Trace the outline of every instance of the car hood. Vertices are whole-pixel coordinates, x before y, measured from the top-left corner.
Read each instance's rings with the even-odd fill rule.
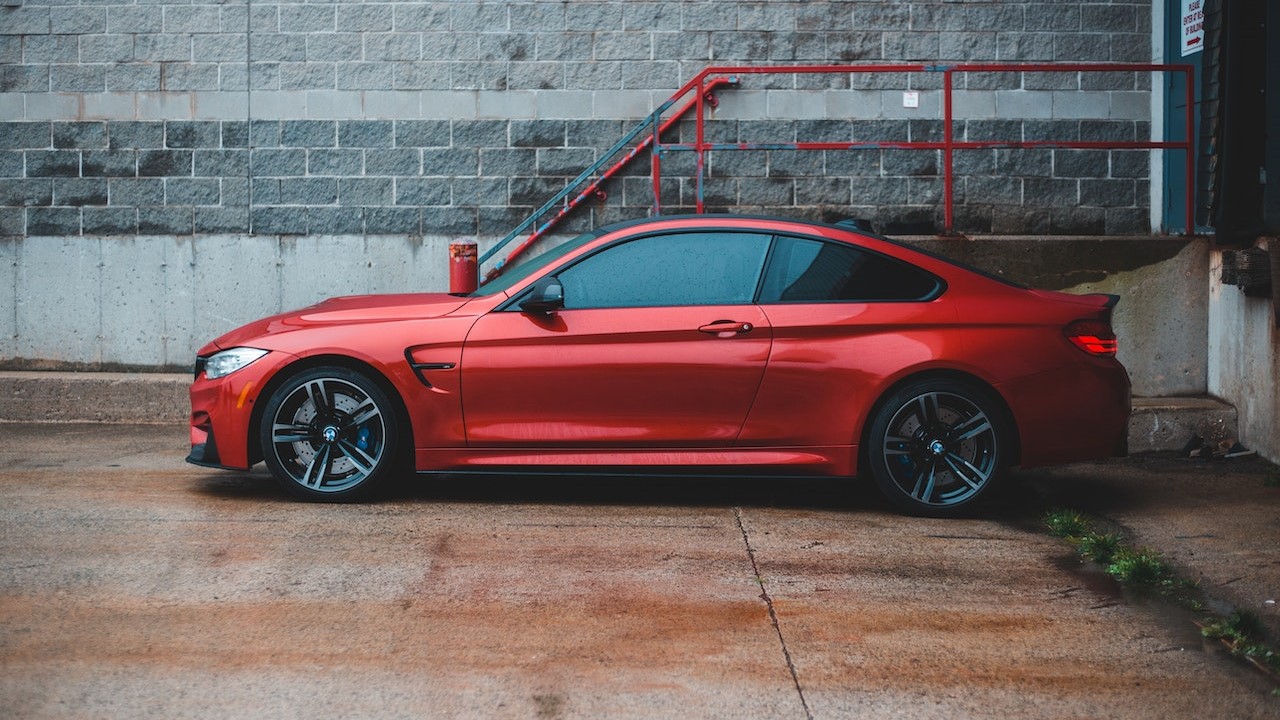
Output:
[[[415,294],[360,295],[330,298],[315,305],[251,322],[217,338],[210,344],[218,350],[245,345],[252,346],[264,337],[316,327],[374,323],[424,319],[443,316],[464,305],[469,299],[442,293],[421,293]]]

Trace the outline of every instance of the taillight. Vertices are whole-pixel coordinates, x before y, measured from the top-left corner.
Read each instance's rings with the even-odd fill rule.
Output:
[[[1088,354],[1101,357],[1114,357],[1117,352],[1117,339],[1109,323],[1098,320],[1079,320],[1071,323],[1064,329],[1064,334],[1070,342]]]

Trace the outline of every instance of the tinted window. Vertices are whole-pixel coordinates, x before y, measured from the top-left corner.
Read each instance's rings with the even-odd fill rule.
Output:
[[[848,245],[797,238],[778,237],[762,289],[760,302],[887,301],[908,301],[930,299],[938,289],[939,283],[932,275],[906,263]]]
[[[609,247],[557,274],[564,288],[565,308],[589,308],[730,304],[751,303],[768,250],[771,236],[745,233],[715,232],[697,232],[645,237]]]

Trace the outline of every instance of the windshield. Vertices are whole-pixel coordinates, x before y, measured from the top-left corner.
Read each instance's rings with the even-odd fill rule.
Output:
[[[483,284],[467,297],[483,297],[505,291],[513,285],[549,265],[570,252],[599,236],[598,232],[592,231],[550,248],[524,262],[504,270],[502,274]]]

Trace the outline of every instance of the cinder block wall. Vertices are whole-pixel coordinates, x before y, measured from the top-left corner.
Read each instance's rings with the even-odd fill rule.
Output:
[[[22,0],[0,9],[0,225],[15,293],[0,300],[0,363],[25,360],[112,365],[182,365],[201,339],[281,303],[353,290],[444,289],[444,268],[415,275],[396,270],[419,262],[416,255],[453,237],[500,238],[690,77],[709,64],[1043,61],[1150,61],[1151,2],[656,2],[595,0],[515,2],[279,2],[272,1]],[[1147,151],[981,150],[957,154],[957,229],[972,234],[1140,234],[1149,232]],[[819,152],[759,151],[713,154],[705,190],[710,208],[814,217],[865,216],[889,232],[929,233],[941,226],[942,162],[938,151],[869,150]],[[709,132],[717,141],[936,140],[942,137],[940,75],[922,74],[744,77],[740,88],[724,91]],[[1151,121],[1148,73],[974,73],[957,77],[955,132],[960,139],[1148,139]],[[646,215],[653,199],[645,161],[608,187],[608,199],[580,209],[564,230]],[[235,298],[173,299],[192,274],[211,288],[243,258],[264,258],[279,270],[245,275],[291,286],[288,291],[246,283]],[[120,340],[117,280],[133,273],[147,288],[126,293],[151,308],[180,305],[159,332],[134,322]],[[44,291],[57,279],[42,277],[52,267],[83,269],[75,279],[101,300],[76,318]],[[664,164],[663,209],[674,211],[693,205],[692,158],[671,153]],[[349,264],[341,274],[312,272],[328,259]],[[191,257],[182,273],[158,258]],[[919,108],[902,106],[907,90],[919,92]],[[157,238],[178,249],[156,253]]]

